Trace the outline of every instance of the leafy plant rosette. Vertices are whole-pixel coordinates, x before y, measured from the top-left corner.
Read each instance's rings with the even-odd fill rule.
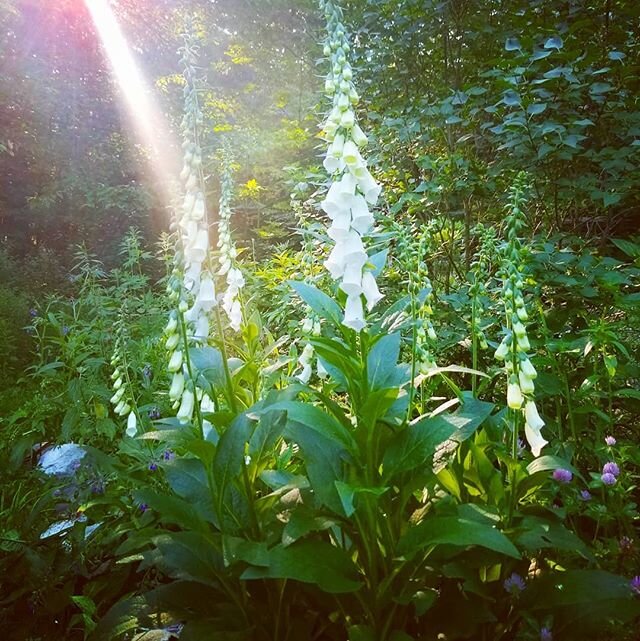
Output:
[[[592,635],[613,621],[629,621],[640,613],[640,606],[626,578],[597,569],[590,549],[564,524],[562,511],[547,508],[535,498],[549,487],[551,470],[562,469],[578,474],[567,462],[549,454],[530,461],[512,458],[501,437],[503,411],[466,393],[431,413],[407,420],[409,364],[399,363],[401,332],[388,330],[399,309],[389,308],[368,331],[355,332],[341,324],[341,309],[334,300],[308,284],[293,283],[295,290],[323,321],[323,335],[310,339],[330,378],[319,390],[298,383],[272,392],[237,415],[223,410],[207,416],[215,428],[206,440],[170,419],[145,437],[165,441],[184,455],[162,463],[168,488],[138,490],[136,499],[150,508],[144,526],[123,543],[118,554],[159,568],[172,581],[112,610],[97,631],[134,629],[159,610],[173,622],[186,623],[181,638],[196,639],[219,633],[236,639],[271,638],[427,639],[442,633],[448,638],[537,638],[543,629],[552,630],[556,638],[577,639]],[[193,348],[192,361],[212,398],[221,395],[226,380],[221,353],[212,347]]]

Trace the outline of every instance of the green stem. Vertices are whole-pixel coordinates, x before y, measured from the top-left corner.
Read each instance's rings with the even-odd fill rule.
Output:
[[[219,306],[216,304],[215,311],[216,322],[219,335],[219,343],[222,355],[223,367],[229,400],[230,407],[233,413],[237,414],[238,412],[231,374],[228,365],[228,356],[226,346],[226,342]]]

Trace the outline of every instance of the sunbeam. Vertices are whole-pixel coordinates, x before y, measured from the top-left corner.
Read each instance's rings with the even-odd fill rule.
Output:
[[[176,174],[172,161],[171,144],[171,137],[166,120],[151,96],[151,92],[133,56],[114,13],[107,0],[84,0],[123,96],[134,133],[150,154],[152,167],[158,184],[158,190],[167,206],[171,200],[170,186]]]

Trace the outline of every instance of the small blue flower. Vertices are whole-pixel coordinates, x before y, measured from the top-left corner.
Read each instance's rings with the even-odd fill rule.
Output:
[[[153,462],[151,462],[148,467],[149,471],[154,472],[158,469],[158,467],[157,463]]]
[[[148,411],[148,415],[151,420],[156,420],[160,418],[161,417],[161,413],[158,407],[153,407]]]
[[[614,474],[607,472],[606,472],[601,475],[601,479],[604,485],[611,486],[615,485],[617,481],[617,480]]]
[[[552,641],[553,637],[552,638],[552,633],[550,629],[546,627],[542,627],[540,631],[540,641]]]
[[[592,497],[591,493],[587,490],[582,490],[580,493],[580,499],[583,501],[589,501],[593,498]]]
[[[526,582],[521,576],[516,573],[512,573],[511,576],[506,579],[503,584],[505,591],[513,595],[516,595],[523,591],[526,587]]]
[[[147,511],[148,507],[148,505],[144,503],[141,503],[139,506],[139,510],[143,513]]]
[[[148,379],[151,379],[153,374],[151,366],[148,364],[146,364],[143,369],[142,372],[143,376]]]
[[[29,315],[33,318],[37,317],[38,315],[38,310],[34,308],[31,308],[29,311]]]
[[[164,452],[163,457],[165,461],[169,461],[174,459],[175,457],[175,453],[171,450],[169,449]]]
[[[631,589],[637,594],[640,595],[640,575],[636,575],[631,579],[630,584]]]
[[[71,329],[67,326],[63,326],[61,332],[62,330],[62,335],[65,336],[69,334],[70,330]]]

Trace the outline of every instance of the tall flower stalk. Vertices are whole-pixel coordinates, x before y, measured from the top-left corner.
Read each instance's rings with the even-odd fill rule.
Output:
[[[129,373],[126,349],[126,324],[124,316],[124,309],[115,323],[115,341],[114,350],[111,360],[111,364],[114,369],[111,375],[113,392],[110,402],[114,407],[115,414],[121,417],[127,416],[127,423],[126,434],[130,437],[136,436],[138,429],[139,417]]]
[[[541,429],[545,424],[538,412],[534,397],[536,371],[527,353],[531,349],[526,328],[528,317],[523,295],[525,249],[518,235],[526,223],[523,207],[526,201],[526,183],[524,174],[518,174],[510,193],[506,220],[507,238],[502,261],[502,297],[506,314],[506,333],[495,353],[495,358],[503,363],[507,378],[507,406],[515,412],[515,419],[513,439],[513,448],[514,458],[517,451],[517,440],[520,417],[524,417],[526,438],[534,455],[539,456],[541,450],[548,442],[541,436]]]
[[[222,301],[222,306],[228,317],[230,325],[234,331],[239,331],[242,325],[243,317],[240,293],[245,284],[245,280],[237,262],[237,249],[231,233],[230,223],[232,215],[231,203],[233,191],[232,162],[230,151],[226,145],[223,149],[221,180],[221,189],[219,205],[218,240],[219,260],[220,266],[218,274],[226,279],[226,289]]]
[[[189,346],[207,343],[209,335],[209,316],[216,304],[216,294],[210,263],[209,230],[202,169],[202,152],[199,135],[199,129],[204,119],[199,103],[199,80],[197,74],[198,43],[192,29],[188,27],[185,34],[181,61],[184,65],[184,115],[181,126],[183,138],[184,164],[180,176],[184,197],[182,202],[175,212],[175,225],[178,235],[175,264],[168,285],[169,296],[177,305],[171,313],[165,331],[165,342],[169,355],[168,371],[173,375],[169,395],[180,422],[185,424],[191,421],[194,414],[200,416],[194,377],[189,357]]]
[[[374,220],[369,208],[377,203],[381,188],[370,173],[360,151],[367,143],[367,138],[357,123],[354,108],[360,98],[352,82],[353,71],[348,61],[350,46],[344,25],[342,8],[336,0],[321,0],[320,5],[327,21],[324,53],[331,65],[325,84],[325,91],[332,101],[332,107],[323,125],[323,136],[329,144],[323,164],[331,178],[330,187],[321,207],[331,220],[327,233],[335,243],[325,266],[347,296],[343,324],[357,331],[365,327],[363,296],[369,311],[382,298],[370,265],[364,241],[373,228]]]

